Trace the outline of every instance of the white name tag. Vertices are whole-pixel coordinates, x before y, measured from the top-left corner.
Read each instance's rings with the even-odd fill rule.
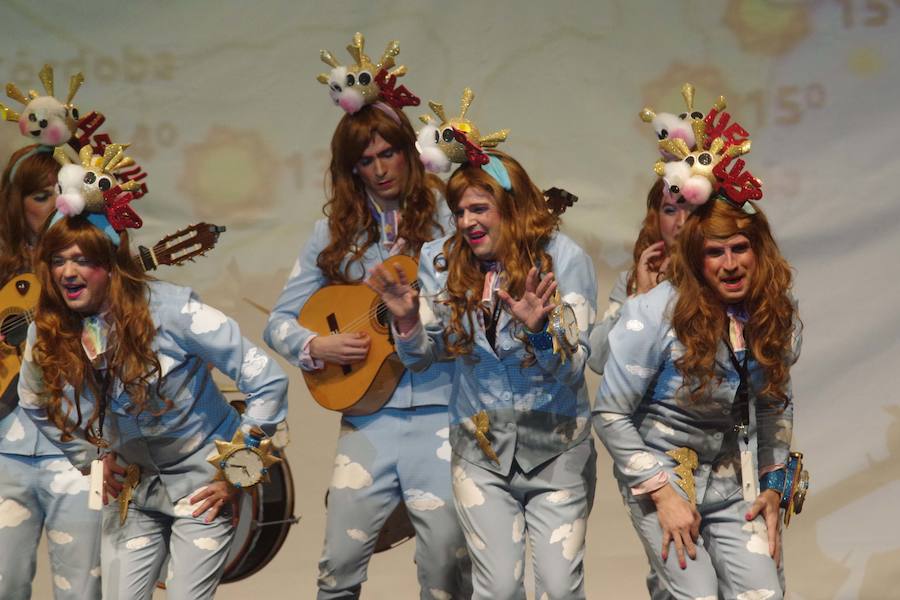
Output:
[[[743,497],[745,501],[752,502],[756,499],[759,494],[756,470],[754,467],[752,453],[747,450],[741,452],[741,472]]]
[[[102,460],[93,460],[91,463],[89,495],[88,500],[88,508],[94,510],[101,510],[103,505],[102,498],[104,470],[104,466]]]

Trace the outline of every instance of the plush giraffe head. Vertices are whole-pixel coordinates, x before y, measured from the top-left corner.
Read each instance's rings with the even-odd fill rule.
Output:
[[[58,194],[55,207],[62,214],[70,217],[85,213],[105,213],[110,202],[107,198],[118,187],[119,192],[134,192],[141,186],[135,181],[130,181],[120,184],[116,178],[115,171],[134,164],[134,160],[124,154],[128,144],[108,144],[101,155],[96,155],[90,145],[83,146],[79,153],[80,163],[73,163],[62,149],[58,148],[54,151],[54,157],[62,166],[58,174]]]
[[[704,116],[702,112],[694,110],[693,102],[694,98],[694,86],[686,82],[682,87],[681,93],[687,110],[678,114],[664,112],[656,113],[649,107],[645,107],[639,114],[642,121],[652,124],[659,141],[680,139],[692,150],[696,147],[694,132],[694,123],[703,121]],[[665,149],[659,148],[664,160],[676,160],[674,156],[666,153]]]
[[[467,114],[475,95],[471,88],[465,88],[462,95],[459,117],[447,118],[443,105],[436,102],[429,102],[430,107],[439,120],[437,124],[429,114],[419,118],[426,125],[418,134],[418,145],[422,159],[428,169],[433,171],[433,164],[446,165],[442,170],[449,170],[449,163],[460,164],[468,160],[467,146],[458,134],[463,134],[469,143],[480,148],[493,148],[507,139],[509,129],[503,129],[482,137],[475,123],[467,118]],[[441,161],[435,150],[441,151],[448,161]]]
[[[332,68],[330,72],[319,74],[316,80],[329,87],[329,93],[333,101],[349,114],[357,113],[364,105],[375,103],[381,96],[385,80],[402,76],[407,72],[404,66],[395,66],[395,58],[399,53],[399,42],[395,40],[389,43],[378,63],[373,63],[364,51],[365,42],[363,34],[357,32],[347,50],[355,64],[345,66],[335,59],[330,51],[324,49],[320,53],[321,60]]]
[[[14,83],[7,83],[6,92],[8,97],[21,103],[24,107],[21,113],[15,111],[10,108],[0,104],[0,112],[5,120],[18,122],[21,134],[33,142],[49,146],[59,146],[67,142],[75,131],[79,117],[78,110],[72,103],[74,97],[84,80],[83,74],[77,73],[70,78],[68,94],[64,103],[54,97],[54,79],[52,67],[47,63],[40,71],[39,76],[47,95],[41,95],[32,89],[26,96]]]

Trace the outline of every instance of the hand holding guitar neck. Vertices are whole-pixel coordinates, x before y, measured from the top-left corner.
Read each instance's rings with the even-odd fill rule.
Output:
[[[383,263],[373,268],[366,283],[370,288],[380,296],[384,304],[394,317],[394,323],[400,333],[406,333],[415,327],[419,321],[419,294],[411,285],[402,269],[398,266],[394,267],[393,275]]]

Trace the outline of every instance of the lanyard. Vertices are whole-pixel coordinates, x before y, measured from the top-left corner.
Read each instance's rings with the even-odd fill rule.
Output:
[[[501,303],[497,296],[496,292],[500,287],[501,282],[500,271],[501,269],[499,263],[495,261],[485,261],[480,265],[485,274],[485,278],[482,295],[482,302],[492,302],[491,318],[485,325],[485,335],[491,347],[494,348],[496,339],[496,333],[501,311]]]
[[[494,298],[494,304],[491,318],[485,329],[485,333],[491,347],[495,347],[497,328],[501,311],[501,303],[498,298]]]
[[[108,371],[100,369],[95,369],[95,374],[100,384],[100,395],[98,399],[99,416],[98,417],[98,435],[99,441],[97,451],[99,457],[102,448],[106,448],[110,445],[103,438],[103,431],[108,401],[107,398],[110,386],[110,377]]]
[[[737,405],[741,419],[740,424],[735,426],[735,431],[743,435],[743,440],[745,444],[749,443],[750,406],[749,397],[749,382],[748,363],[750,352],[749,344],[745,342],[744,354],[742,364],[738,359],[731,345],[729,340],[725,339],[725,343],[729,353],[729,357],[733,366],[738,373],[740,378],[737,393]]]

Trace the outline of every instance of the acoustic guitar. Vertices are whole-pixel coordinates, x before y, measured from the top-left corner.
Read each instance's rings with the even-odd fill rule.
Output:
[[[363,361],[349,365],[326,363],[322,370],[302,372],[313,399],[325,408],[351,415],[365,415],[377,411],[389,400],[400,381],[405,369],[396,353],[390,329],[389,312],[378,295],[364,284],[336,284],[321,288],[307,300],[298,317],[300,325],[322,336],[341,333],[366,332],[372,341],[367,356]],[[413,258],[397,254],[383,262],[391,273],[398,265],[416,288],[417,264]]]
[[[13,410],[17,402],[16,392],[19,370],[21,366],[21,351],[40,293],[40,284],[34,274],[26,273],[14,277],[0,289],[0,332],[5,337],[0,347],[0,420]],[[227,229],[221,226],[199,223],[162,238],[153,248],[139,247],[139,254],[134,257],[145,271],[155,270],[159,265],[180,265],[214,248],[220,234]]]

